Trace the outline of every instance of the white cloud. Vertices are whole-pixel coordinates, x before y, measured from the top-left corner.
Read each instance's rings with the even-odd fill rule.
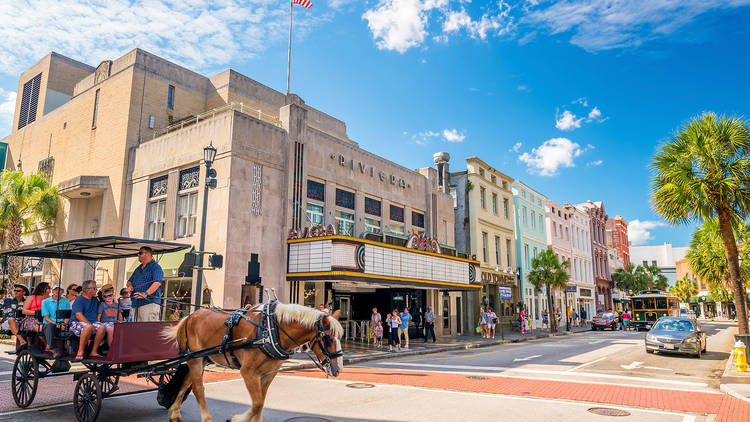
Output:
[[[23,3],[7,1],[0,2],[0,12],[3,22],[0,28],[0,73],[15,75],[53,50],[64,55],[95,65],[103,60],[115,58],[133,48],[138,47],[194,69],[206,71],[254,57],[277,43],[281,44],[287,37],[288,11],[275,0],[224,0],[211,2],[206,0],[140,0],[118,1],[92,0],[29,0]],[[331,14],[315,14],[306,12],[301,8],[295,12],[295,37],[302,37],[314,26],[331,19]]]
[[[628,223],[628,234],[629,242],[635,245],[641,245],[652,239],[650,231],[658,227],[664,227],[669,226],[665,223],[660,221],[647,221],[633,220]]]
[[[602,114],[600,110],[596,107],[595,107],[589,112],[588,117],[588,119],[591,120],[597,120],[601,118]]]
[[[337,9],[341,9],[345,7],[355,3],[355,0],[328,0],[328,4],[330,8]]]
[[[568,110],[564,110],[562,114],[556,117],[556,122],[555,126],[559,129],[565,131],[570,131],[581,127],[581,122],[584,118],[577,118],[577,116]]]
[[[517,153],[520,149],[523,144],[522,142],[516,142],[513,146],[509,151],[515,152]]]
[[[443,136],[446,141],[451,142],[458,143],[463,142],[466,137],[466,135],[457,131],[457,129],[444,129],[443,132]]]
[[[412,138],[417,145],[426,145],[430,143],[431,138],[439,137],[441,134],[435,131],[428,130],[419,132],[413,135]]]
[[[589,167],[595,166],[599,166],[604,162],[601,160],[593,160],[595,161],[588,162],[587,165]]]
[[[688,24],[700,15],[714,9],[730,9],[750,4],[750,0],[660,0],[638,1],[604,0],[562,0],[554,2],[542,2],[525,7],[521,22],[532,30],[546,29],[550,34],[571,33],[570,42],[589,51],[595,51],[637,46],[647,41],[667,36]]]
[[[17,95],[15,91],[6,91],[0,88],[0,128],[10,128],[13,119],[16,103],[16,99]],[[1,133],[5,133],[10,131],[2,131]]]
[[[428,23],[427,12],[438,7],[447,5],[448,0],[381,0],[375,8],[367,10],[361,17],[366,20],[379,49],[392,50],[403,53],[410,48],[421,45],[427,35],[426,27]]]
[[[517,88],[518,91],[525,92],[529,92],[532,90],[526,85],[518,85]]]
[[[591,148],[582,149],[578,143],[573,142],[569,139],[565,138],[553,138],[546,141],[538,147],[532,149],[531,153],[526,152],[518,157],[520,161],[526,163],[530,172],[538,174],[542,176],[555,176],[560,167],[575,167],[574,160],[585,152]]]
[[[462,7],[460,11],[451,10],[446,13],[443,24],[443,33],[453,33],[465,29],[472,38],[486,39],[489,33],[499,36],[509,33],[513,27],[513,21],[510,16],[511,6],[501,1],[499,1],[487,10],[479,19],[472,19]]]

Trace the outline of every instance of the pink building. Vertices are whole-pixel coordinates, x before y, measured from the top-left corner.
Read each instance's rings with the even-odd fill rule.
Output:
[[[597,202],[587,201],[588,202],[576,205],[580,210],[587,212],[590,220],[591,245],[593,272],[596,289],[596,300],[597,310],[608,310],[613,308],[612,296],[613,284],[611,277],[609,266],[607,238],[606,233],[606,225],[608,218],[601,201]]]

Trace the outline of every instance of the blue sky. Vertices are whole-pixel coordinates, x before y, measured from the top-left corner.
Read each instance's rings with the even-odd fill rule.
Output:
[[[295,33],[292,62],[292,90],[309,104],[347,122],[349,136],[365,148],[412,169],[430,165],[433,152],[449,151],[453,170],[465,169],[464,157],[476,155],[507,174],[520,179],[558,203],[602,200],[610,217],[619,214],[631,222],[631,241],[651,244],[670,241],[677,245],[687,244],[693,227],[670,228],[662,224],[649,205],[649,162],[661,142],[688,119],[704,111],[748,116],[749,78],[750,0],[652,0],[648,1],[582,0],[547,1],[391,0],[314,0],[311,10],[295,6]],[[118,2],[98,0],[29,0],[30,8],[1,7],[0,50],[0,134],[9,133],[18,73],[52,50],[94,65],[139,46],[209,76],[230,67],[280,91],[285,91],[288,2],[272,0],[135,0]]]

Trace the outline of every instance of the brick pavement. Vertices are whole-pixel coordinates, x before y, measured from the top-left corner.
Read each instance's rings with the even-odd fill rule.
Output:
[[[428,388],[519,396],[527,396],[648,408],[704,414],[717,415],[716,422],[750,421],[750,403],[721,393],[713,393],[611,385],[505,377],[485,377],[471,379],[465,374],[460,374],[362,368],[348,368],[337,378],[349,381],[415,386]],[[323,374],[315,369],[286,372],[282,375],[322,378]]]

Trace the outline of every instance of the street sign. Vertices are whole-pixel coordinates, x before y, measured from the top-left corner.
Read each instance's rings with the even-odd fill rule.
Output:
[[[571,293],[575,293],[577,290],[577,286],[566,286],[566,292]]]
[[[503,300],[507,300],[512,299],[512,288],[510,287],[500,286],[498,287],[499,291],[500,299]]]

